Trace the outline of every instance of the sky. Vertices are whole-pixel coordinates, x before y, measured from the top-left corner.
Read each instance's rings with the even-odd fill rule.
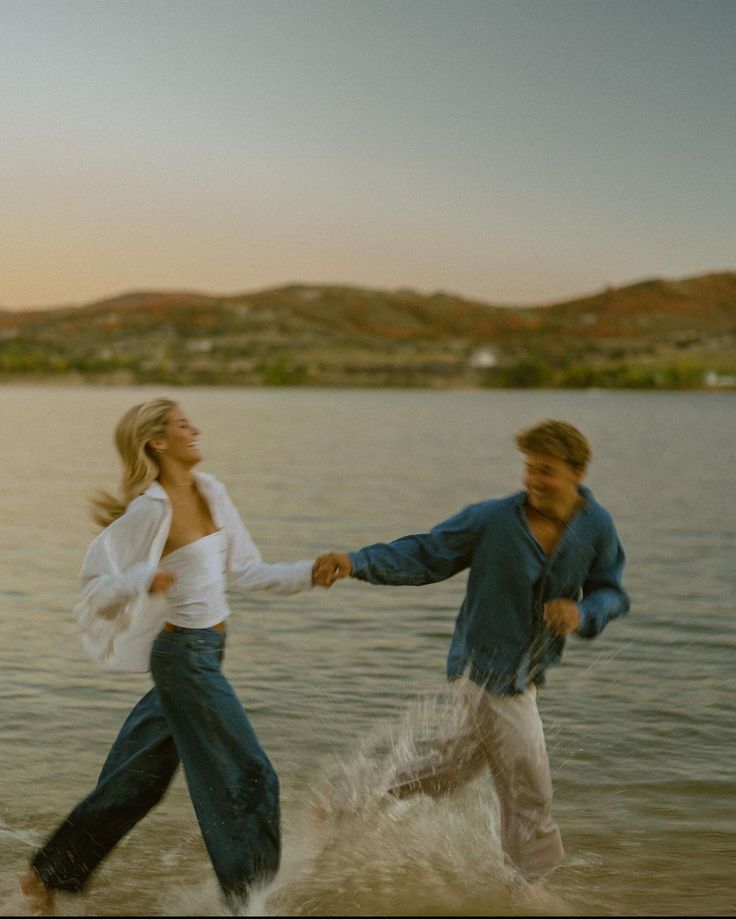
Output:
[[[736,0],[233,0],[0,0],[0,307],[14,309],[87,303],[132,290],[168,289],[231,294],[291,283],[322,283],[449,293],[498,304],[545,304],[651,277],[680,277],[736,268]]]

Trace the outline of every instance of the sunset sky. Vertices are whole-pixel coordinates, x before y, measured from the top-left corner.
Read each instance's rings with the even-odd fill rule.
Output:
[[[676,277],[736,268],[736,2],[730,0],[252,0],[0,0],[0,307],[15,308],[81,303],[139,289],[183,289],[226,294],[295,282],[441,290],[494,303],[544,303],[654,276]]]

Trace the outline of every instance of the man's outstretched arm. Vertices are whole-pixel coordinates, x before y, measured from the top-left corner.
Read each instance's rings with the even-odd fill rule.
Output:
[[[402,585],[423,585],[447,579],[470,565],[479,533],[485,523],[479,504],[464,509],[436,526],[430,532],[405,536],[388,543],[378,543],[364,547],[356,552],[331,551],[318,557],[315,563],[315,583],[328,587],[337,580],[351,576],[377,584]]]

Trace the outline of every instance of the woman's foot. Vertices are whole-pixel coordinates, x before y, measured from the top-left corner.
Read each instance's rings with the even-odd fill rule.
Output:
[[[32,916],[55,916],[55,891],[47,887],[33,868],[29,868],[19,879],[20,889]]]

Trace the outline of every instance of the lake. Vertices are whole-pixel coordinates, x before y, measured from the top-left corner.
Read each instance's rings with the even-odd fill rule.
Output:
[[[736,910],[736,634],[734,630],[736,491],[734,487],[736,393],[108,388],[9,386],[0,389],[3,488],[0,494],[0,695],[0,914],[15,915],[20,908],[15,879],[37,846],[92,784],[125,714],[150,685],[148,675],[105,675],[84,658],[72,614],[84,550],[95,534],[86,500],[95,487],[116,487],[119,473],[111,432],[124,409],[154,395],[172,395],[202,430],[203,468],[223,479],[267,561],[309,558],[329,548],[346,549],[427,529],[467,504],[520,488],[521,460],[512,442],[515,432],[544,417],[562,417],[579,426],[592,442],[594,455],[587,482],[615,519],[628,559],[625,581],[633,609],[593,642],[569,640],[562,666],[551,671],[540,698],[555,787],[555,810],[567,858],[534,895],[516,884],[501,863],[491,782],[485,775],[450,800],[418,799],[404,811],[389,813],[375,789],[397,759],[429,742],[448,705],[443,666],[466,575],[423,588],[376,587],[352,580],[294,597],[235,594],[225,668],[281,778],[284,840],[283,870],[263,899],[266,912],[285,915],[732,915]],[[137,827],[102,866],[82,898],[61,898],[60,913],[71,915],[219,915],[224,913],[181,775],[159,808]],[[348,818],[319,820],[317,807],[335,786],[349,789],[357,804]]]

